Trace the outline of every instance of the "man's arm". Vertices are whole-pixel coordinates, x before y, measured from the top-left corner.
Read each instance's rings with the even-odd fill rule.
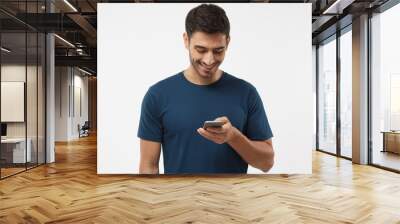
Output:
[[[140,139],[140,158],[139,173],[142,174],[158,174],[159,172],[159,163],[161,147],[161,143]]]
[[[227,117],[216,118],[216,121],[223,121],[226,123],[220,128],[207,128],[207,130],[199,127],[198,132],[204,137],[219,144],[228,143],[246,162],[252,166],[257,168],[265,172],[269,171],[272,167],[274,163],[274,152],[271,139],[263,141],[258,141],[250,140],[237,129],[233,127]]]
[[[254,167],[258,168],[264,172],[268,172],[272,167],[274,163],[274,152],[271,139],[263,141],[258,141],[250,140],[237,129],[233,126],[234,132],[233,137],[227,142],[246,162]]]

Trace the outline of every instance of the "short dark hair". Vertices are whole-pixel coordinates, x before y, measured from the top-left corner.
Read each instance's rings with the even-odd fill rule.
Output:
[[[189,37],[190,38],[194,32],[199,31],[204,32],[209,34],[220,33],[224,34],[229,38],[230,28],[230,24],[225,12],[222,8],[216,5],[212,4],[202,4],[190,10],[186,17],[185,24],[186,31]]]

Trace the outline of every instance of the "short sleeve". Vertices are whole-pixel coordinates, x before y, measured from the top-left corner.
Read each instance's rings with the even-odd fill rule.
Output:
[[[274,136],[273,135],[268,121],[266,113],[264,109],[263,103],[256,89],[252,85],[251,87],[248,100],[248,113],[246,127],[246,135],[249,139],[254,140],[267,140]]]
[[[142,102],[141,109],[140,119],[138,131],[138,137],[146,140],[160,142],[162,141],[162,125],[159,106],[160,105],[157,101],[157,99],[151,91],[151,87],[145,95]]]

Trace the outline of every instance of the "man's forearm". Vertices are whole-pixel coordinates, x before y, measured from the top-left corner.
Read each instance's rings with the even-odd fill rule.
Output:
[[[234,134],[231,140],[227,142],[246,162],[251,165],[265,172],[271,169],[274,163],[274,153],[272,145],[267,142],[263,141],[253,141],[249,139],[238,130],[235,128]]]
[[[152,164],[145,164],[141,163],[139,167],[139,174],[159,174],[159,170],[158,166],[156,166]]]

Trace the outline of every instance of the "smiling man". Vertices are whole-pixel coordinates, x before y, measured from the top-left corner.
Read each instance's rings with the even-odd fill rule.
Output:
[[[159,161],[161,150],[163,150],[164,170],[166,174],[239,173],[247,173],[248,164],[266,172],[274,165],[274,152],[272,144],[272,134],[261,99],[255,88],[247,82],[219,69],[227,51],[230,40],[230,24],[224,10],[218,6],[211,4],[203,4],[191,9],[186,18],[185,25],[186,31],[183,36],[185,46],[189,53],[190,64],[187,69],[163,80],[150,87],[143,99],[138,134],[140,141],[140,162],[139,173],[144,174],[159,174]],[[221,127],[214,127],[202,128],[205,120],[212,120],[224,122]]]

